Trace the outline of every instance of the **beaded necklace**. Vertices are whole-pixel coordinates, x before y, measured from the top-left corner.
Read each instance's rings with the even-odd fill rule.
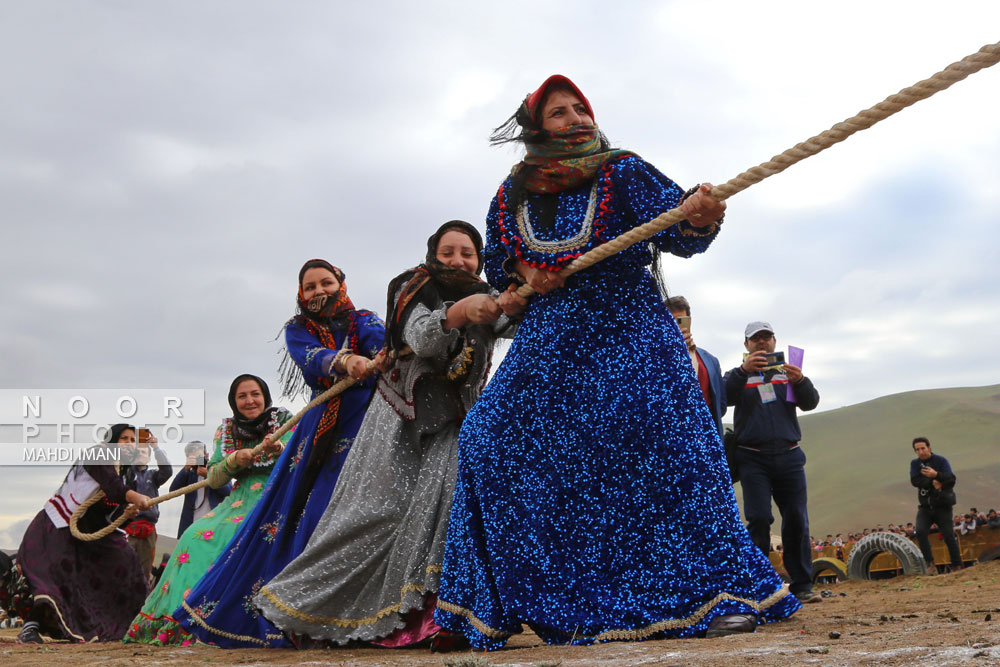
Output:
[[[529,249],[536,252],[551,254],[577,249],[587,244],[591,237],[596,208],[596,202],[599,183],[599,179],[595,179],[589,195],[587,209],[579,232],[570,238],[553,241],[544,241],[536,237],[531,223],[527,200],[521,202],[517,209],[516,219],[520,235]]]
[[[233,430],[233,418],[225,418],[223,422],[222,445],[224,454],[228,455],[243,448],[245,443],[236,439]],[[261,468],[270,466],[275,462],[280,454],[277,452],[263,452],[252,462],[252,467]],[[287,410],[279,409],[274,412],[269,421],[269,432],[275,431],[281,424],[281,417],[288,414]]]

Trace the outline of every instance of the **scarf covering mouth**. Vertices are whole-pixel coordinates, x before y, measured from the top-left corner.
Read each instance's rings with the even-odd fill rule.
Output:
[[[483,242],[480,233],[469,223],[459,220],[453,220],[443,224],[428,238],[425,262],[402,273],[390,282],[387,295],[387,327],[386,346],[390,352],[399,352],[406,346],[402,335],[407,315],[418,302],[434,309],[438,302],[458,301],[473,294],[488,293],[491,288],[477,275],[482,269],[482,256]],[[468,236],[476,250],[478,258],[476,274],[446,266],[437,259],[437,250],[440,240],[448,231],[457,231]]]
[[[328,320],[337,318],[356,309],[347,293],[345,275],[342,270],[323,260],[314,260],[307,261],[300,271],[297,303],[301,315],[321,324],[325,324]],[[332,273],[339,283],[338,291],[332,295],[319,294],[305,300],[302,288],[302,277],[308,268],[324,268]]]
[[[295,315],[285,324],[295,323],[302,326],[326,348],[337,351],[341,348],[335,337],[335,332],[352,331],[356,323],[358,311],[348,295],[346,284],[346,274],[339,268],[322,259],[310,259],[299,269],[296,302],[297,306]],[[330,271],[339,283],[339,287],[333,295],[315,295],[309,299],[304,298],[302,286],[304,275],[311,268],[320,268]],[[279,368],[279,374],[283,388],[283,395],[289,397],[298,396],[306,387],[305,378],[300,367],[291,358],[285,348]],[[329,377],[321,377],[321,383],[333,382]]]
[[[526,143],[527,154],[523,161],[514,167],[515,175],[523,169],[530,169],[524,184],[525,189],[535,194],[552,194],[577,187],[593,180],[598,170],[610,160],[634,153],[622,149],[602,150],[601,136],[597,126],[592,124],[580,124],[552,131],[543,143]]]

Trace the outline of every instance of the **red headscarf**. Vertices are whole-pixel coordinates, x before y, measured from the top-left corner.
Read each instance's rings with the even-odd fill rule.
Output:
[[[528,111],[531,118],[536,124],[541,125],[541,119],[538,117],[541,111],[540,106],[548,89],[555,84],[561,84],[571,89],[584,105],[590,118],[595,120],[595,115],[592,107],[589,101],[580,90],[568,77],[558,74],[554,74],[546,79],[538,88],[525,99],[524,103]]]

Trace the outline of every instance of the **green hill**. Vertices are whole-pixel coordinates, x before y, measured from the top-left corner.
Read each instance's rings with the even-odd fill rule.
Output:
[[[930,440],[933,451],[949,460],[958,480],[956,513],[975,507],[982,511],[1000,506],[1000,385],[993,386],[914,391],[882,397],[871,401],[817,414],[800,414],[803,437],[802,444],[806,453],[811,532],[817,539],[840,532],[857,532],[867,527],[913,521],[917,506],[916,491],[909,483],[909,465],[914,456],[911,445],[913,437],[925,436]],[[773,532],[779,533],[780,520],[776,510]]]

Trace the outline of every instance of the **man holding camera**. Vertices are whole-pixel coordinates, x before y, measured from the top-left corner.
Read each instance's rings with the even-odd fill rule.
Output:
[[[224,487],[216,489],[209,487],[205,487],[184,495],[184,503],[177,531],[178,539],[190,525],[204,516],[218,505],[231,492],[231,483],[227,483]],[[171,492],[200,481],[206,478],[208,473],[207,464],[207,450],[205,444],[196,440],[185,445],[186,464],[175,477],[170,487]]]
[[[916,519],[916,535],[921,552],[929,568],[934,569],[935,563],[928,536],[931,524],[936,523],[949,552],[952,570],[961,569],[963,562],[955,535],[952,517],[952,509],[956,502],[954,490],[956,480],[949,463],[944,457],[932,453],[929,440],[922,436],[914,439],[912,445],[917,457],[911,461],[910,470],[911,484],[918,489],[918,511]]]
[[[734,427],[737,443],[735,459],[742,487],[747,529],[753,541],[767,555],[770,549],[771,504],[772,496],[782,516],[781,534],[783,547],[783,561],[791,581],[790,589],[802,603],[820,602],[822,597],[812,591],[812,555],[810,547],[806,478],[804,468],[806,458],[799,445],[801,432],[797,419],[796,408],[808,411],[818,406],[819,396],[811,381],[802,374],[801,368],[784,362],[784,353],[775,353],[776,340],[773,329],[767,322],[757,321],[746,325],[744,343],[747,353],[742,364],[726,373],[724,382],[728,405],[735,406]],[[794,400],[788,399],[789,387]]]

